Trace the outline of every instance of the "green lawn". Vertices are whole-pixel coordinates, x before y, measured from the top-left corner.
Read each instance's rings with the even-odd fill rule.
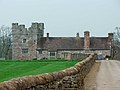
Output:
[[[4,60],[0,61],[0,82],[12,79],[13,78],[24,76],[29,75],[34,75],[43,73],[47,73],[59,71],[65,69],[74,65],[78,62],[80,61],[78,60],[67,61],[61,60],[63,61],[58,60],[60,61],[54,60],[55,61],[51,60],[37,61],[13,61]]]

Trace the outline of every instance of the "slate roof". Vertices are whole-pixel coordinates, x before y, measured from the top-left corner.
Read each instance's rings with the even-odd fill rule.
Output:
[[[68,50],[73,50],[82,49],[80,50],[84,49],[84,37],[47,37],[49,38],[45,37],[43,37],[39,39],[38,42],[38,48],[44,49],[48,49],[50,51],[55,51],[59,49],[59,50],[61,49],[65,50],[70,49]],[[101,50],[105,49],[109,49],[108,41],[108,37],[90,37],[90,49],[100,49],[98,50],[102,49]]]
[[[91,37],[90,40],[90,48],[93,49],[109,49],[110,47],[108,43],[108,37]]]

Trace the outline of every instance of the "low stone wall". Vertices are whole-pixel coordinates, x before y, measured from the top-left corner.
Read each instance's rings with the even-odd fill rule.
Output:
[[[83,60],[83,61],[76,64],[72,67],[66,69],[58,72],[54,72],[49,74],[43,74],[39,75],[27,76],[19,78],[4,82],[0,83],[0,90],[84,90],[84,79],[85,77],[88,73],[93,65],[95,61],[96,56],[97,55],[93,54],[91,55],[87,58]]]
[[[71,56],[71,60],[78,60],[87,58],[90,54],[88,54],[76,53],[77,54],[72,54]]]
[[[118,46],[114,46],[113,54],[112,59],[116,60],[120,60],[120,47]]]

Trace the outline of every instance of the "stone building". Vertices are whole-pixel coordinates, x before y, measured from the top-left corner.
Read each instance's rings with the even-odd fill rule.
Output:
[[[84,33],[84,37],[80,37],[78,32],[76,35],[76,37],[50,37],[48,32],[46,37],[44,37],[44,23],[32,23],[31,27],[27,29],[26,27],[25,29],[25,25],[18,25],[18,23],[13,23],[12,26],[13,43],[12,44],[12,59],[17,60],[31,60],[35,59],[39,60],[44,59],[68,59],[66,60],[75,59],[81,59],[79,58],[84,57],[85,54],[97,53],[98,55],[98,59],[104,59],[106,55],[110,56],[111,55],[112,47],[111,49],[112,43],[113,34],[109,32],[107,37],[90,37],[90,33],[89,31],[85,31]]]

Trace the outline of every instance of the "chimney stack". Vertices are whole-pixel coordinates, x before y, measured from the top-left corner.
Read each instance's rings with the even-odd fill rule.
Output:
[[[77,32],[76,37],[79,37],[79,33],[78,34]]]
[[[49,33],[47,33],[47,38],[49,38]]]
[[[85,31],[84,34],[84,49],[89,49],[90,47],[90,32],[89,31]]]
[[[113,37],[113,33],[108,33],[108,37],[112,39]]]
[[[113,35],[113,33],[108,33],[108,42],[111,43],[112,43]]]

